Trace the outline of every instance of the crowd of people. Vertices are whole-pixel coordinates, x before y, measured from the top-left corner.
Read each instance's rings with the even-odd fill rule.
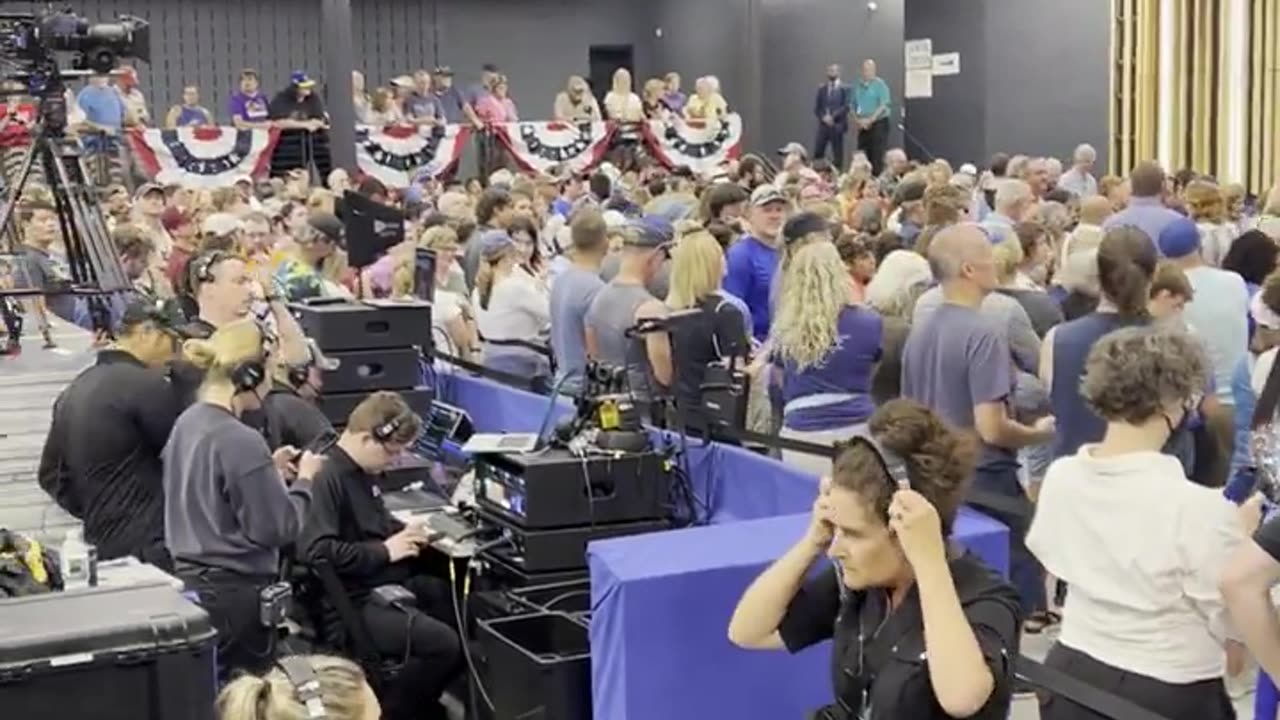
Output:
[[[372,395],[326,452],[306,450],[330,428],[313,404],[329,361],[302,333],[286,306],[317,297],[401,299],[422,294],[414,262],[418,249],[435,253],[431,319],[439,353],[529,379],[554,393],[578,394],[591,361],[624,371],[635,402],[652,422],[704,434],[719,420],[701,402],[708,368],[730,360],[747,373],[747,428],[839,450],[838,459],[788,448],[782,458],[826,478],[808,534],[745,593],[728,632],[742,647],[800,649],[835,636],[838,707],[913,717],[1006,717],[1020,635],[1062,626],[1048,665],[1173,719],[1234,717],[1227,690],[1252,664],[1280,674],[1280,626],[1266,593],[1280,576],[1280,520],[1267,522],[1258,491],[1272,484],[1260,451],[1280,401],[1279,187],[1254,204],[1242,187],[1144,162],[1125,177],[1097,177],[1095,150],[1082,144],[1069,160],[1001,154],[978,166],[912,162],[900,148],[853,156],[846,173],[794,142],[779,151],[779,170],[755,155],[729,162],[711,178],[642,162],[622,170],[606,162],[588,173],[425,179],[402,191],[339,168],[317,183],[306,171],[204,191],[152,184],[105,187],[102,202],[122,263],[137,291],[108,303],[112,342],[60,398],[41,469],[41,484],[85,525],[85,536],[106,558],[134,554],[176,571],[199,593],[224,632],[226,668],[263,673],[269,640],[247,616],[287,546],[330,559],[358,598],[381,652],[420,660],[410,693],[433,702],[459,671],[459,642],[429,570],[416,564],[426,536],[394,520],[370,492],[372,478],[412,441],[421,424],[396,396]],[[454,90],[447,67],[397,78],[368,94],[357,75],[355,105],[372,122],[490,122],[516,116],[504,75],[486,66],[479,94]],[[603,117],[628,121],[670,113],[709,118],[725,111],[713,77],[685,98],[677,75],[645,82],[641,98],[622,69],[604,101]],[[48,191],[29,187],[19,206],[23,281],[42,288],[69,277],[67,252]],[[343,223],[346,190],[405,212],[405,239],[369,266],[351,266]],[[946,544],[962,502],[973,503],[1011,528],[1009,582]],[[823,152],[851,113],[865,130],[886,119],[872,64],[851,95],[831,67],[816,104]],[[306,74],[294,75],[285,101],[268,102],[248,70],[231,105],[238,127],[286,116],[311,129],[325,114]],[[377,717],[377,705],[354,665],[315,657],[307,661],[343,718]],[[220,703],[226,720],[293,717],[258,709],[284,678],[279,670],[232,682]],[[387,579],[408,584],[421,602],[411,642],[399,616],[367,599]],[[123,120],[145,116],[102,76],[83,91],[80,105],[93,125],[101,105]],[[599,119],[603,112],[580,77],[554,100],[558,120]],[[51,295],[37,310],[104,332],[88,299]],[[1049,694],[1041,700],[1044,718],[1094,717],[1070,700]],[[194,87],[167,119],[207,122]],[[804,580],[823,551],[836,561],[833,571]],[[93,446],[70,438],[112,430]],[[891,663],[900,651],[931,662]],[[668,332],[636,332],[656,319]]]

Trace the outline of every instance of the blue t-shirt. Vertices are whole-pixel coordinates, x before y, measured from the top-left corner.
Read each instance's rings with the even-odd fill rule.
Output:
[[[974,406],[994,402],[1007,404],[1013,395],[1015,374],[1008,342],[992,322],[975,309],[945,302],[924,321],[912,327],[903,350],[901,390],[903,397],[915,400],[930,408],[956,429],[970,430],[975,428]],[[997,470],[1017,466],[1016,451],[983,443],[979,469]]]
[[[727,252],[724,291],[745,301],[753,323],[753,336],[762,341],[768,337],[771,321],[770,294],[779,261],[778,249],[767,244],[752,236],[746,236],[731,246]]]
[[[552,286],[549,302],[551,325],[551,346],[557,362],[557,382],[562,377],[566,378],[561,386],[561,392],[568,394],[576,392],[582,385],[587,362],[585,343],[585,317],[595,297],[605,284],[598,274],[572,264],[561,273]]]
[[[836,346],[820,364],[799,370],[793,361],[783,363],[782,398],[784,405],[784,426],[789,429],[804,432],[829,430],[866,422],[876,408],[870,396],[871,374],[881,354],[882,319],[876,312],[864,307],[850,305],[842,309],[837,319],[838,338]]]
[[[119,93],[114,87],[108,86],[101,87],[89,85],[80,90],[77,101],[89,122],[118,130],[122,127],[125,116],[125,105]]]

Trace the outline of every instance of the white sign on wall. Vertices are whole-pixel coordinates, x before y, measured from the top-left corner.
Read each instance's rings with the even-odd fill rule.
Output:
[[[951,53],[937,54],[932,57],[932,74],[936,76],[943,76],[958,75],[960,72],[960,55],[956,52]]]
[[[925,39],[909,40],[904,43],[905,67],[908,71],[915,69],[931,69],[933,53],[931,39]]]

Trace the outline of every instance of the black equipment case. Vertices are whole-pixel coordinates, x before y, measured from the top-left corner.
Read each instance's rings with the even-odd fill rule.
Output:
[[[213,720],[216,691],[215,668],[215,632],[207,614],[166,583],[116,588],[96,588],[0,600],[0,717],[22,720]]]

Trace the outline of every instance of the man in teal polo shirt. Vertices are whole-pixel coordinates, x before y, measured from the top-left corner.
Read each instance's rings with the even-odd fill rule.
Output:
[[[861,77],[854,87],[853,100],[853,107],[858,134],[857,147],[872,163],[874,174],[878,176],[883,171],[883,163],[889,140],[891,98],[889,88],[885,82],[877,76],[876,64],[874,60],[868,59],[862,65]]]

